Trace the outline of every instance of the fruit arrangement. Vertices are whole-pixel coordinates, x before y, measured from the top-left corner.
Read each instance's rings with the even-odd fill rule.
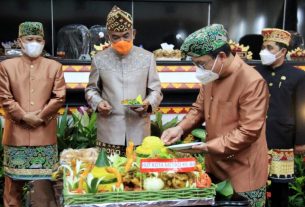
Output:
[[[237,43],[232,40],[228,40],[230,41],[228,42],[230,46],[231,50],[234,55],[236,54],[240,56],[242,59],[251,60],[252,60],[252,55],[254,54],[250,51],[249,50],[249,46],[244,46],[242,43],[241,45]]]
[[[71,156],[66,152],[62,158],[69,158],[69,162],[63,162],[58,171],[54,173],[58,175],[61,170],[64,180],[64,187],[68,194],[87,194],[107,192],[147,191],[158,191],[171,189],[196,188],[210,188],[212,184],[211,180],[205,172],[203,168],[203,160],[187,155],[188,156],[167,149],[162,140],[158,137],[150,136],[143,139],[142,144],[135,148],[132,141],[129,142],[126,151],[126,157],[122,157],[116,154],[110,156],[106,154],[106,150],[102,149],[99,153],[95,162],[88,161],[84,156],[82,160],[77,157],[72,158],[76,153],[71,151]],[[170,166],[178,163],[179,167],[179,158],[186,159],[190,163],[195,163],[190,170],[185,170],[175,167],[170,167],[168,171],[158,167],[155,171],[148,168],[144,171],[144,162],[153,162],[154,167],[156,163],[162,166],[166,164]]]

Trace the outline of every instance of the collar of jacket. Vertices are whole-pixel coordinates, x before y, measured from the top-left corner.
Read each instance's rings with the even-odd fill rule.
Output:
[[[22,61],[26,62],[26,63],[31,65],[34,64],[32,65],[39,63],[41,61],[42,57],[43,56],[40,56],[36,58],[33,60],[32,60],[28,57],[24,55],[21,56]]]
[[[225,67],[224,66],[220,75],[220,79],[221,79],[225,78],[229,76],[240,68],[243,62],[239,56],[237,55],[235,55],[233,60],[229,66]]]
[[[286,65],[286,62],[283,62],[283,64],[275,68],[273,68],[270,66],[265,66],[267,70],[268,68],[268,70],[273,72],[276,71],[277,72],[281,70],[286,67],[287,63]]]

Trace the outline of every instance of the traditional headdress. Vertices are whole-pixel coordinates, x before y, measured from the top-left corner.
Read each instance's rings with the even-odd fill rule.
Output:
[[[19,25],[19,32],[18,36],[20,37],[30,35],[39,35],[43,37],[44,37],[44,32],[42,23],[38,22],[24,22]]]
[[[180,49],[184,54],[197,57],[202,56],[208,54],[226,44],[228,40],[227,32],[221,24],[212,24],[194,32],[186,38]]]
[[[129,30],[133,28],[133,23],[132,16],[127,12],[120,9],[119,7],[115,6],[114,6],[110,12],[107,17],[107,21],[106,26],[108,31],[120,32],[124,32]]]
[[[288,46],[291,38],[291,34],[288,32],[287,31],[275,28],[266,28],[262,30],[263,40],[264,41],[272,41],[282,43]]]

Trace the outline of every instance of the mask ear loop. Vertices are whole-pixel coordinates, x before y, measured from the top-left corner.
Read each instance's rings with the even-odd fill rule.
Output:
[[[223,68],[223,63],[222,65],[219,73],[219,77],[221,73]]]
[[[203,71],[205,71],[204,67],[201,65],[196,65],[196,67]]]
[[[212,71],[213,71],[215,67],[215,65],[218,59],[218,54],[213,64],[211,72]]]
[[[20,48],[22,45],[24,49],[26,47],[24,46],[28,43],[24,42],[22,42],[24,41],[20,39]]]
[[[211,71],[213,71],[216,63],[218,59],[218,54],[213,65],[213,67]],[[220,76],[221,73],[223,68],[223,63],[222,65],[218,75]]]
[[[280,51],[275,54],[275,56],[281,52],[283,48],[280,50]],[[280,58],[281,57],[283,56],[281,55],[278,57],[276,57],[276,60]]]

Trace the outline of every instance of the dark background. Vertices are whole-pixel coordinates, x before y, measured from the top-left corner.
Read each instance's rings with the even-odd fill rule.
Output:
[[[141,45],[145,48],[151,51],[160,48],[160,43],[164,42],[173,43],[178,48],[182,42],[181,39],[177,39],[175,35],[179,34],[183,37],[208,24],[208,4],[203,1],[167,1],[169,2],[139,0],[131,1],[73,0],[53,0],[53,23],[54,27],[53,37],[54,41],[52,41],[52,13],[51,0],[0,0],[0,42],[11,41],[17,39],[18,25],[24,21],[41,21],[44,25],[47,44],[46,49],[49,53],[56,52],[57,42],[57,33],[62,26],[70,24],[83,24],[89,28],[94,25],[105,25],[107,15],[114,4],[129,12],[134,14],[134,26],[137,30],[136,45]],[[262,28],[267,27],[282,27],[283,19],[283,10],[284,0],[212,0],[210,19],[211,23],[220,23],[224,25],[229,32],[230,38],[238,42],[240,38],[247,34],[259,34]],[[305,21],[304,23],[305,0],[287,0],[286,29],[297,31],[305,36]],[[52,51],[52,42],[54,45],[54,51]]]

